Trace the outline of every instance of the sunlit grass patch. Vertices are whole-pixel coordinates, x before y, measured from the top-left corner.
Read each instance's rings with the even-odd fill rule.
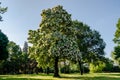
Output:
[[[78,73],[74,74],[60,74],[61,76],[61,78],[55,78],[54,79],[53,74],[48,74],[50,75],[44,74],[26,74],[12,75],[0,75],[0,80],[120,80],[120,73],[94,73],[81,75]]]

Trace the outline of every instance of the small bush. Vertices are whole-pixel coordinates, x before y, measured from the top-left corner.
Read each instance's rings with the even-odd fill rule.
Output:
[[[90,72],[93,73],[102,72],[105,67],[105,63],[104,63],[100,61],[99,62],[95,64],[91,63],[90,64]]]
[[[112,67],[111,72],[120,72],[120,67],[118,66],[113,66],[113,69]]]
[[[88,67],[84,67],[84,69],[83,67],[84,73],[89,73],[89,71],[90,71]]]
[[[70,67],[71,66],[67,65],[65,66],[60,69],[61,73],[70,73]]]

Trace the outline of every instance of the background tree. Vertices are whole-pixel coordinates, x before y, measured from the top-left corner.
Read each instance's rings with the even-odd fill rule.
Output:
[[[27,69],[29,65],[28,63],[29,61],[28,55],[29,57],[28,52],[28,44],[25,40],[23,48],[22,53],[24,64],[24,73],[27,73],[28,71],[28,69]]]
[[[77,46],[76,37],[74,34],[72,24],[71,15],[66,12],[63,8],[62,6],[58,6],[51,9],[43,10],[41,15],[42,17],[42,21],[38,30],[30,30],[29,33],[29,37],[28,39],[31,44],[34,44],[29,48],[29,52],[32,58],[34,54],[34,58],[37,60],[38,64],[38,66],[41,62],[45,64],[48,64],[51,63],[49,61],[54,60],[54,77],[59,77],[58,66],[59,59],[64,58],[65,56],[65,58],[69,56],[69,57],[78,53],[79,53],[78,44]],[[47,61],[47,63],[46,63],[46,59],[51,59]]]
[[[27,54],[28,52],[28,44],[25,40],[23,48],[23,52]]]
[[[112,52],[112,57],[119,66],[120,64],[120,45],[114,47],[114,52]]]
[[[37,72],[38,66],[37,68],[37,63],[34,58],[33,60],[29,58],[28,49],[28,44],[25,40],[24,44],[21,57],[22,61],[22,71],[24,72],[21,72],[25,74],[30,73],[30,74],[33,73],[37,73],[38,71]]]
[[[3,21],[2,18],[1,14],[3,14],[7,11],[7,7],[5,8],[4,8],[0,6],[0,21]],[[1,6],[1,1],[0,4]]]
[[[33,73],[37,73],[38,71],[37,72],[38,67],[37,66],[37,62],[34,60],[30,60],[32,59],[28,58],[28,53],[27,55],[24,51],[23,53],[19,45],[18,46],[15,42],[11,41],[7,44],[9,45],[7,47],[9,55],[8,59],[1,62],[0,65],[0,73],[3,74],[17,74],[22,73],[20,74],[25,74],[30,73],[28,74]]]
[[[90,27],[88,25],[84,24],[83,23],[76,20],[77,21],[73,21],[73,26],[74,26],[76,31],[74,32],[76,32],[78,47],[79,45],[79,49],[81,53],[81,58],[82,56],[81,60],[78,61],[80,68],[81,74],[82,76],[83,72],[82,66],[83,68],[82,64],[85,63],[90,63],[92,60],[92,62],[98,60],[98,61],[101,60],[97,58],[100,58],[98,57],[104,55],[104,53],[105,43],[101,37],[101,36],[98,31],[97,31],[90,29]]]
[[[8,57],[8,53],[6,49],[7,43],[9,42],[7,37],[0,29],[0,60],[3,60],[7,58]],[[2,17],[1,14],[5,13],[7,10],[7,8],[2,8],[1,5],[1,1],[0,4],[0,21],[2,21]]]
[[[120,19],[119,17],[118,22],[116,26],[117,28],[114,36],[115,36],[113,41],[115,41],[113,42],[117,44],[118,45],[114,47],[114,51],[112,53],[112,57],[120,66]]]
[[[117,28],[114,36],[115,36],[113,40],[116,44],[120,44],[120,19],[119,17],[117,24],[116,23],[116,28]]]
[[[105,66],[103,70],[105,72],[114,72],[114,61],[108,58],[104,57],[103,56],[102,60],[105,64]],[[109,67],[108,68],[108,66],[109,66]]]
[[[7,47],[9,41],[7,36],[0,30],[0,60],[3,60],[8,58],[8,54]]]
[[[7,48],[9,53],[9,55],[8,62],[12,65],[9,65],[9,68],[12,68],[9,70],[13,71],[10,73],[19,73],[19,69],[20,69],[22,65],[22,60],[21,62],[22,55],[21,57],[22,53],[20,46],[15,43],[16,42],[10,41],[8,44]]]

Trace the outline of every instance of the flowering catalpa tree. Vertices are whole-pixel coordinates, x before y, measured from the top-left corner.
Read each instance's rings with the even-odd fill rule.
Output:
[[[39,29],[35,30],[29,30],[29,35],[28,40],[32,45],[33,46],[29,47],[29,51],[30,57],[35,58],[38,63],[38,65],[43,66],[45,66],[44,67],[48,65],[48,66],[52,64],[53,62],[54,68],[54,77],[59,77],[59,73],[58,66],[59,59],[62,59],[63,57],[68,58],[73,58],[80,59],[80,53],[79,48],[77,42],[77,38],[75,34],[75,30],[73,26],[72,25],[71,15],[67,13],[67,11],[62,8],[64,7],[60,6],[57,6],[51,9],[43,10],[41,14],[42,18]]]

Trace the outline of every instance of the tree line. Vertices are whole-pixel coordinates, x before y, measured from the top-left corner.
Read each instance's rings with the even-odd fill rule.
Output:
[[[54,73],[54,77],[60,77],[59,72],[60,71],[67,72],[69,73],[76,70],[80,72],[82,76],[82,74],[86,71],[87,72],[95,72],[110,71],[114,72],[116,69],[116,71],[120,71],[120,67],[115,67],[113,61],[105,57],[105,53],[104,50],[106,45],[99,32],[95,30],[93,30],[86,24],[77,20],[72,20],[71,16],[62,6],[58,5],[58,6],[51,8],[42,11],[41,16],[42,16],[42,20],[38,29],[36,30],[29,30],[28,37],[28,41],[31,45],[32,46],[28,46],[27,42],[25,42],[23,50],[21,50],[20,46],[13,42],[8,40],[7,36],[2,32],[0,30],[0,52],[0,69],[4,71],[1,73],[8,73],[6,72],[15,73],[31,73],[46,72],[48,75],[50,71]],[[117,30],[115,34],[114,42],[118,44],[118,45],[113,53],[113,58],[116,62],[120,63],[119,58],[120,58],[119,51],[119,33],[120,21],[119,19],[117,26]],[[0,11],[4,11],[6,8],[4,10],[0,10]]]

